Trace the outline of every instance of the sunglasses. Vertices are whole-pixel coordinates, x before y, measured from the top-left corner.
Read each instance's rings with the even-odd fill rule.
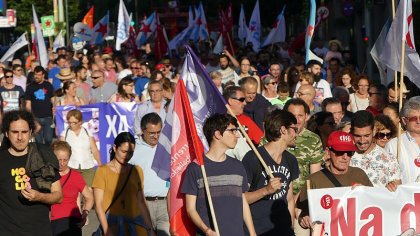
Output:
[[[134,69],[138,69],[137,70],[141,68],[139,67],[129,67],[134,70]]]
[[[272,82],[267,84],[276,85],[279,83],[277,82]]]
[[[241,102],[242,104],[245,100],[245,98],[244,97],[240,98],[236,98],[232,97],[231,99],[233,99]]]
[[[335,150],[332,148],[330,148],[330,152],[331,150],[335,155],[336,156],[344,156],[344,154],[347,154],[347,156],[352,157],[354,155],[355,151],[339,151]]]
[[[93,76],[90,78],[95,79],[97,79],[102,77],[103,76],[99,76],[95,77]]]
[[[13,78],[13,75],[9,76],[3,76],[6,78]]]
[[[375,138],[378,139],[383,139],[387,138],[385,139],[390,139],[392,136],[391,132],[385,132],[387,133],[383,132],[378,132],[377,134],[376,132]]]
[[[410,117],[403,117],[409,122],[417,122],[415,123],[419,122],[420,117],[418,116],[414,116]]]

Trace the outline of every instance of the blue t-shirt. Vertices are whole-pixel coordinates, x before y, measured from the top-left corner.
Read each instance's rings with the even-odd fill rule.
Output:
[[[258,235],[280,235],[294,235],[291,216],[288,209],[287,196],[288,191],[294,191],[289,189],[289,186],[292,181],[298,178],[299,174],[299,169],[296,157],[287,151],[283,152],[280,164],[277,164],[268,153],[264,146],[258,148],[258,150],[268,167],[272,172],[274,177],[279,177],[284,185],[276,193],[269,195],[250,205],[251,212],[255,229]],[[254,152],[251,149],[244,157],[242,161],[248,177],[248,183],[251,185],[256,183],[256,186],[251,186],[250,191],[255,191],[266,186],[270,178],[261,166]]]
[[[147,77],[141,76],[143,77],[136,77],[134,78],[135,82],[135,91],[137,95],[141,97],[142,95],[142,93],[146,84],[148,83],[150,79]]]
[[[243,224],[243,207],[242,194],[248,190],[247,177],[243,166],[240,161],[231,157],[227,156],[225,161],[219,162],[215,162],[204,156],[204,163],[215,213],[220,233],[220,235],[231,235],[240,236],[244,235]],[[205,224],[214,230],[206,196],[202,174],[200,166],[193,161],[187,168],[182,185],[181,192],[187,194],[197,196],[196,208],[198,213]],[[197,235],[205,235],[201,230]]]
[[[52,79],[52,84],[54,91],[55,91],[61,88],[61,80],[57,78],[58,73],[59,75],[60,69],[59,67],[52,67],[48,74],[48,79]]]

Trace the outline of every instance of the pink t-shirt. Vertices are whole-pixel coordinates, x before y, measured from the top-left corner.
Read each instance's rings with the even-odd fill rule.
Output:
[[[51,206],[51,220],[56,220],[62,218],[68,218],[70,217],[81,218],[81,214],[77,205],[77,199],[78,195],[82,192],[86,185],[84,180],[80,173],[75,170],[71,170],[68,174],[61,176],[60,183],[62,187],[63,201],[59,204],[55,204]],[[64,182],[66,184],[63,186]]]

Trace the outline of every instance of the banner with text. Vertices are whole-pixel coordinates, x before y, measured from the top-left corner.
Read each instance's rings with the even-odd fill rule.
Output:
[[[322,235],[347,236],[364,236],[370,235],[377,236],[418,235],[420,232],[420,184],[404,185],[399,186],[396,192],[391,192],[384,188],[359,186],[352,190],[351,187],[316,189],[308,191],[310,216],[313,222],[318,221],[324,223]]]
[[[115,137],[122,132],[129,132],[134,134],[133,130],[135,113],[138,105],[134,103],[98,103],[96,104],[91,104],[77,107],[77,109],[81,111],[83,117],[82,126],[87,129],[92,133],[100,152],[102,163],[107,163],[109,160],[109,151],[113,144]],[[66,115],[69,111],[76,108],[75,106],[58,106],[56,109],[56,130],[58,135],[64,134],[68,127]]]

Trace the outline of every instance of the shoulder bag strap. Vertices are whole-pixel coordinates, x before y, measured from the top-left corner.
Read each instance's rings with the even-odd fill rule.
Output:
[[[69,174],[64,183],[62,185],[61,184],[62,190],[69,179],[71,175],[72,171],[70,168]]]
[[[328,179],[337,187],[342,187],[342,185],[330,171],[325,168],[321,170]]]
[[[121,194],[125,188],[130,177],[132,171],[134,167],[133,165],[132,165],[127,176],[123,185],[121,189],[117,195],[116,195],[107,209],[106,208],[105,215],[108,212],[111,207],[116,201]]]

